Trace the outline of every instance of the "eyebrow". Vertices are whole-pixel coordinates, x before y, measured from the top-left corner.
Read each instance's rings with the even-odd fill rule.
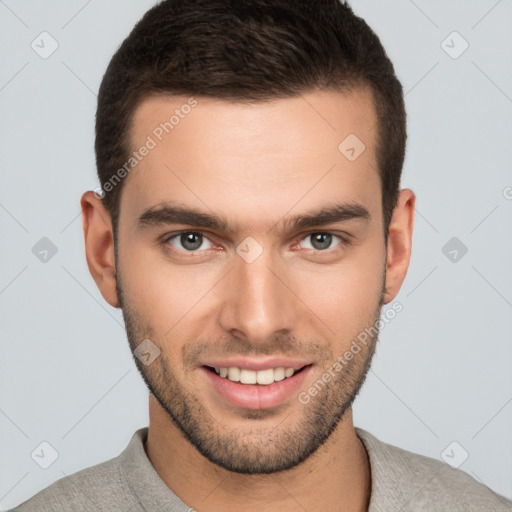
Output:
[[[230,234],[235,234],[237,230],[229,224],[224,217],[173,204],[165,203],[146,209],[138,218],[138,224],[140,228],[151,226],[155,227],[176,224],[182,224],[209,229]],[[270,230],[281,234],[338,222],[345,222],[353,220],[370,221],[371,216],[367,208],[360,204],[354,203],[341,203],[304,213],[293,217],[280,219]]]

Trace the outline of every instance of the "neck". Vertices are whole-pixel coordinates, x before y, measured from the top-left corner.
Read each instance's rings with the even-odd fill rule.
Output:
[[[353,426],[352,410],[348,409],[327,442],[305,461],[292,469],[277,473],[261,475],[247,475],[231,472],[212,463],[197,451],[183,435],[154,397],[150,394],[150,421],[145,449],[149,459],[162,480],[183,502],[197,511],[219,512],[242,509],[248,512],[262,512],[278,510],[282,512],[301,510],[359,512],[367,511],[371,490],[371,472],[367,453]]]
[[[245,475],[228,471],[211,462],[198,452],[183,435],[154,397],[150,395],[150,415],[149,430],[145,448],[149,459],[162,480],[187,505],[197,511],[220,512],[243,509],[249,512],[262,512],[278,510],[282,512],[301,510],[316,511],[339,511],[343,505],[343,512],[365,512],[368,508],[371,490],[371,472],[367,453],[353,426],[352,410],[348,409],[331,436],[314,454],[301,464],[287,471],[265,475]]]

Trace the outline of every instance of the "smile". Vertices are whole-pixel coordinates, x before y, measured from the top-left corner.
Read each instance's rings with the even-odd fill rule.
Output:
[[[289,367],[279,367],[255,370],[233,366],[223,367],[202,366],[201,370],[209,384],[209,388],[225,401],[240,408],[257,410],[276,407],[291,399],[299,391],[304,380],[313,368],[311,363],[296,369]]]
[[[225,378],[233,382],[239,382],[243,384],[252,384],[269,385],[293,376],[296,370],[293,368],[283,368],[285,367],[270,368],[257,371],[236,367],[222,367],[218,368],[213,368],[215,372],[223,378]]]

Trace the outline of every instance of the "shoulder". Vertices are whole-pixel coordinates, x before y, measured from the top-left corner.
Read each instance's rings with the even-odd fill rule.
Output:
[[[376,437],[360,428],[356,428],[356,433],[365,446],[370,460],[372,479],[372,493],[369,512],[378,512],[386,510],[425,511],[477,512],[491,510],[495,512],[512,512],[512,502],[496,493],[460,469],[455,469],[441,461],[414,453],[380,441]]]
[[[110,510],[129,510],[133,503],[131,499],[131,492],[120,472],[120,468],[116,458],[82,470],[58,480],[12,510],[12,512],[67,512],[71,511],[108,510],[107,504],[111,506]],[[118,508],[122,506],[127,508]]]
[[[71,475],[64,477],[53,483],[26,501],[14,508],[11,512],[67,512],[72,511],[77,512],[95,510],[101,511],[114,510],[132,511],[139,510],[138,502],[123,473],[122,463],[123,453],[117,457],[79,471]]]

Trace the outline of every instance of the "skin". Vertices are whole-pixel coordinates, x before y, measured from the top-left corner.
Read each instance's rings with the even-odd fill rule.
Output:
[[[393,301],[403,283],[410,259],[415,199],[413,191],[402,188],[390,225],[387,248],[384,239],[380,182],[375,154],[377,121],[370,91],[361,87],[350,92],[316,91],[297,97],[245,105],[198,97],[198,104],[125,178],[120,210],[117,262],[114,249],[112,222],[101,202],[90,190],[81,199],[87,261],[91,273],[105,300],[113,307],[122,307],[131,350],[147,337],[162,351],[150,366],[134,359],[151,392],[149,403],[150,419],[146,453],[161,478],[185,503],[199,512],[235,510],[254,511],[340,511],[366,511],[370,500],[371,476],[367,454],[354,429],[351,405],[364,380],[374,351],[375,337],[306,405],[297,400],[297,393],[273,409],[248,409],[232,406],[214,391],[202,372],[201,362],[220,355],[283,356],[308,359],[314,365],[298,391],[308,390],[350,346],[359,333],[375,324],[383,304]],[[139,226],[138,218],[146,209],[169,202],[226,218],[232,233],[184,224]],[[137,149],[169,114],[186,103],[187,97],[146,98],[135,111],[132,145]],[[296,231],[285,230],[285,220],[340,202],[360,205],[368,211],[369,219],[355,218]],[[356,134],[367,148],[355,161],[349,161],[337,147],[350,134]],[[204,244],[192,255],[173,234],[187,230],[204,234]],[[264,252],[249,264],[235,250],[248,237],[255,239]],[[330,247],[320,250],[310,235],[321,232],[334,235]]]

